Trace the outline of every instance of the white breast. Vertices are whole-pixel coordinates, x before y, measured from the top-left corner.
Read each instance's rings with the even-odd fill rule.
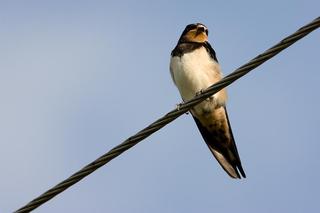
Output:
[[[185,101],[190,99],[194,97],[201,89],[204,90],[221,79],[222,75],[221,73],[219,64],[211,58],[204,46],[191,52],[187,53],[180,57],[176,56],[171,58],[170,65],[170,69],[174,83],[175,83],[182,97]],[[220,98],[222,102],[225,102],[226,97],[218,97],[225,94],[220,92],[215,95],[215,98]]]

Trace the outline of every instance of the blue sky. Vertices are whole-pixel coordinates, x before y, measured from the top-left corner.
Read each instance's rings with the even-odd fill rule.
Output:
[[[0,168],[1,172],[0,193],[0,212],[12,212],[81,168],[167,112],[180,102],[179,94],[171,81],[168,67],[170,54],[185,26],[190,23],[203,22],[209,29],[209,39],[216,52],[223,71],[227,74],[290,34],[319,15],[319,1],[173,1],[32,1],[0,1],[0,8],[0,119]],[[69,189],[33,212],[218,212],[319,212],[320,171],[319,144],[320,101],[319,46],[320,31],[317,30],[246,76],[228,87],[229,96],[228,109],[233,130],[247,178],[242,180],[231,180],[219,166],[204,143],[190,115],[184,115]]]

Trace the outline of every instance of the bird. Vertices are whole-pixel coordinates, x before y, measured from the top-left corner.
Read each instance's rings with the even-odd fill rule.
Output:
[[[170,71],[172,79],[178,89],[184,103],[189,100],[200,94],[211,85],[221,80],[223,76],[215,51],[208,41],[208,29],[203,23],[194,23],[186,26],[179,39],[177,44],[171,53],[170,64]],[[247,178],[242,166],[238,151],[235,143],[226,107],[227,95],[225,88],[218,92],[197,105],[190,110],[193,118],[203,138],[209,149],[221,166],[230,177],[236,179]]]

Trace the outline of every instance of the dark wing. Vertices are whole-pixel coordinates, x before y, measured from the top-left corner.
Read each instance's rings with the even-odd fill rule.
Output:
[[[218,61],[218,59],[217,59],[215,51],[212,47],[209,42],[206,42],[203,44],[206,49],[210,55],[212,59],[213,58],[217,63]]]
[[[194,116],[193,117],[208,147],[214,156],[225,171],[233,178],[241,178],[239,172],[241,173],[242,177],[246,177],[245,173],[242,167],[240,158],[237,149],[232,132],[227,113],[225,106],[220,109],[225,111],[227,125],[227,129],[216,128],[209,130]]]
[[[246,175],[242,167],[242,166],[239,154],[237,148],[234,138],[232,130],[229,119],[226,107],[224,105],[224,108],[228,124],[230,132],[233,150],[233,152],[237,159],[237,163],[236,163],[239,170],[241,174],[245,179],[246,177]]]

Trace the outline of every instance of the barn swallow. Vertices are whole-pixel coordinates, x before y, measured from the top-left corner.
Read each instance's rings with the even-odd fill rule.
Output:
[[[208,28],[204,25],[200,23],[187,25],[178,41],[177,46],[171,51],[170,70],[171,76],[181,95],[183,101],[187,101],[191,99],[213,84],[222,79],[222,73],[214,50],[208,42]],[[216,159],[229,176],[233,178],[237,178],[246,177],[245,173],[242,167],[240,159],[234,139],[229,120],[226,107],[227,95],[226,89],[223,89],[194,107],[190,111],[202,136],[208,147]]]

